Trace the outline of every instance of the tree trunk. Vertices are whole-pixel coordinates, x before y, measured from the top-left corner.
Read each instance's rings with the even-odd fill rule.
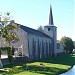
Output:
[[[12,64],[12,57],[13,59],[12,52],[12,47],[8,47],[7,51],[8,57],[10,64]]]

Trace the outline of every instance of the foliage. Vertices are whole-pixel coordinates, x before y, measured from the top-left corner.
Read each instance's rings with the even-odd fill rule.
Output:
[[[37,30],[43,32],[44,32],[44,30],[42,26],[40,25]]]
[[[11,61],[12,55],[12,48],[11,44],[19,40],[19,37],[17,36],[13,33],[11,32],[16,29],[17,29],[17,25],[15,23],[11,23],[14,21],[9,19],[11,18],[9,17],[10,13],[9,14],[7,11],[6,16],[3,17],[5,18],[1,18],[0,25],[0,36],[5,39],[5,42],[4,43],[9,47],[6,48],[7,50],[9,61]]]
[[[64,37],[61,38],[61,42],[65,51],[65,52],[70,53],[72,53],[74,46],[72,39],[69,37],[64,36]]]
[[[5,37],[5,43],[8,43],[10,46],[11,42],[12,41],[16,41],[17,40],[18,42],[19,38],[13,33],[10,32],[15,29],[17,29],[12,25],[9,25],[5,26],[5,27],[1,29],[1,34],[4,39]]]

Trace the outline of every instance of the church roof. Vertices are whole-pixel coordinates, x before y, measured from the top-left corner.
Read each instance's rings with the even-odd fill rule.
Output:
[[[44,33],[40,31],[33,29],[23,25],[17,24],[21,26],[19,27],[28,33],[39,36],[43,37],[52,38],[50,37]]]

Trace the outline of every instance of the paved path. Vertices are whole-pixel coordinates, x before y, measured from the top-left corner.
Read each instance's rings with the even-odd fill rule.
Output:
[[[60,75],[75,75],[75,64],[71,69],[66,72]]]

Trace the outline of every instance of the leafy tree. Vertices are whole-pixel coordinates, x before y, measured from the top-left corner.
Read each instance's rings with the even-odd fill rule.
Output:
[[[4,49],[7,49],[8,58],[11,64],[12,56],[13,58],[12,53],[12,45],[11,44],[19,40],[18,36],[17,36],[13,33],[11,32],[16,29],[17,29],[17,25],[15,24],[11,24],[12,20],[11,21],[9,15],[11,14],[7,12],[6,14],[7,15],[2,18],[1,16],[0,19],[1,17],[0,22],[0,36],[5,39],[4,40],[5,42],[4,43],[8,46]]]
[[[72,39],[69,37],[64,36],[64,37],[61,38],[61,42],[66,53],[72,53],[74,46]]]
[[[44,32],[44,30],[42,26],[41,25],[36,29],[39,31]]]

